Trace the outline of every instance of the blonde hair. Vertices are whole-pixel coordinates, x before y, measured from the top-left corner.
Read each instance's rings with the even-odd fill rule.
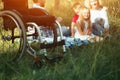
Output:
[[[72,8],[74,8],[79,5],[81,6],[81,3],[79,2],[75,2],[72,6]]]
[[[84,20],[83,12],[82,11],[86,9],[87,10],[89,10],[89,18],[87,20],[88,24],[88,28],[91,29],[92,25],[90,19],[90,10],[88,8],[84,7],[83,6],[80,10],[79,17],[77,25],[79,24],[80,25],[82,30],[84,30],[85,27],[84,22],[85,18]]]
[[[90,4],[90,0],[84,0],[84,3],[85,7],[89,8],[90,10],[92,8]],[[99,7],[103,7],[103,0],[97,0],[98,2]]]

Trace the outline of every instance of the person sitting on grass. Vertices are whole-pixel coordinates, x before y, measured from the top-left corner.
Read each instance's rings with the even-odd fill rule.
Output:
[[[90,10],[88,8],[84,7],[80,9],[79,12],[79,17],[76,23],[77,30],[75,34],[75,38],[80,38],[82,40],[87,40],[91,42],[96,41],[101,41],[102,39],[102,37],[96,36],[92,33],[92,25],[90,19]]]
[[[74,5],[72,6],[72,10],[73,9],[75,13],[72,19],[71,26],[71,37],[74,37],[75,30],[76,22],[79,16],[78,13],[81,7],[81,3],[79,2],[78,2],[74,3]]]
[[[110,28],[109,24],[107,12],[106,7],[102,6],[102,3],[101,5],[100,0],[88,0],[88,2],[86,1],[88,4],[88,8],[90,9],[91,19],[90,17],[93,27],[92,25],[93,29],[94,30],[92,30],[95,35],[102,36],[106,34],[109,35],[109,26]]]

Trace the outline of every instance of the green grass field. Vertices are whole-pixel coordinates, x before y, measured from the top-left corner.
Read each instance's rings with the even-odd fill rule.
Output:
[[[105,40],[102,42],[90,44],[86,46],[87,45],[85,45],[81,47],[73,47],[72,49],[68,49],[65,56],[65,59],[53,65],[46,64],[41,68],[34,68],[32,62],[33,58],[26,53],[19,63],[11,62],[7,62],[2,54],[0,54],[0,80],[120,80],[120,10],[119,8],[120,0],[109,0],[105,1],[104,5],[108,7],[108,11],[110,26],[110,33],[113,37],[111,39]],[[68,2],[71,0],[61,0],[61,5],[58,10],[54,8],[53,3],[54,0],[47,0],[46,7],[46,8],[49,12],[57,17],[59,17],[59,16],[63,18],[63,21],[60,23],[63,25],[70,26],[70,24],[73,14],[74,14],[72,9],[71,8],[71,2]],[[76,0],[72,0],[70,1],[74,1]]]

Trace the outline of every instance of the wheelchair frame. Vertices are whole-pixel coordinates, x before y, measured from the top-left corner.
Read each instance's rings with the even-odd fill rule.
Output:
[[[38,59],[39,55],[35,52],[37,51],[32,47],[30,42],[27,39],[27,37],[32,36],[36,36],[39,45],[39,50],[41,51],[42,49],[42,53],[46,59],[51,61],[55,61],[56,59],[63,58],[63,55],[66,51],[65,45],[65,41],[64,41],[62,32],[60,23],[54,19],[50,19],[51,15],[45,10],[39,9],[28,9],[28,1],[26,0],[3,0],[4,4],[4,8],[1,12],[0,10],[0,15],[3,19],[3,24],[1,24],[0,29],[0,38],[1,36],[0,45],[4,47],[0,53],[7,53],[8,55],[8,51],[10,52],[8,56],[9,57],[8,60],[12,60],[19,61],[23,55],[26,51],[35,58],[35,63],[39,66],[41,66],[42,61]],[[44,42],[41,33],[41,31],[39,26],[47,26],[52,28],[53,32],[53,39],[52,43],[45,43],[45,40]],[[58,56],[55,56],[51,57],[47,56],[47,51],[50,52],[46,49],[54,49],[58,46],[61,46],[62,50],[62,55]],[[35,33],[33,34],[28,35],[26,29],[29,27],[27,26],[31,26],[35,28]],[[47,16],[49,18],[46,23],[44,19],[43,17],[42,20],[39,21],[39,18],[40,20],[42,16]],[[58,36],[57,31],[57,27],[58,27],[60,34],[60,41],[57,40]],[[34,17],[36,18],[32,20],[28,19],[25,19],[30,17],[32,16],[34,18]],[[34,11],[40,12],[36,14],[33,13],[35,13]],[[43,23],[38,23],[41,22],[43,21]],[[50,51],[55,51],[56,50],[52,50]],[[15,49],[19,48],[18,49],[18,50]],[[7,48],[8,50],[5,49]],[[27,6],[26,4],[27,2]],[[51,25],[52,23],[52,27]],[[36,39],[35,40],[32,41],[35,41]],[[23,7],[20,7],[21,6]],[[32,13],[29,13],[30,12]],[[7,46],[9,47],[6,47]]]

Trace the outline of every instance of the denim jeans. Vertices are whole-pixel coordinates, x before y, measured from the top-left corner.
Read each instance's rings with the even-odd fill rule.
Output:
[[[92,32],[93,34],[98,36],[102,36],[104,31],[104,27],[101,25],[97,23],[93,23],[92,26]]]

